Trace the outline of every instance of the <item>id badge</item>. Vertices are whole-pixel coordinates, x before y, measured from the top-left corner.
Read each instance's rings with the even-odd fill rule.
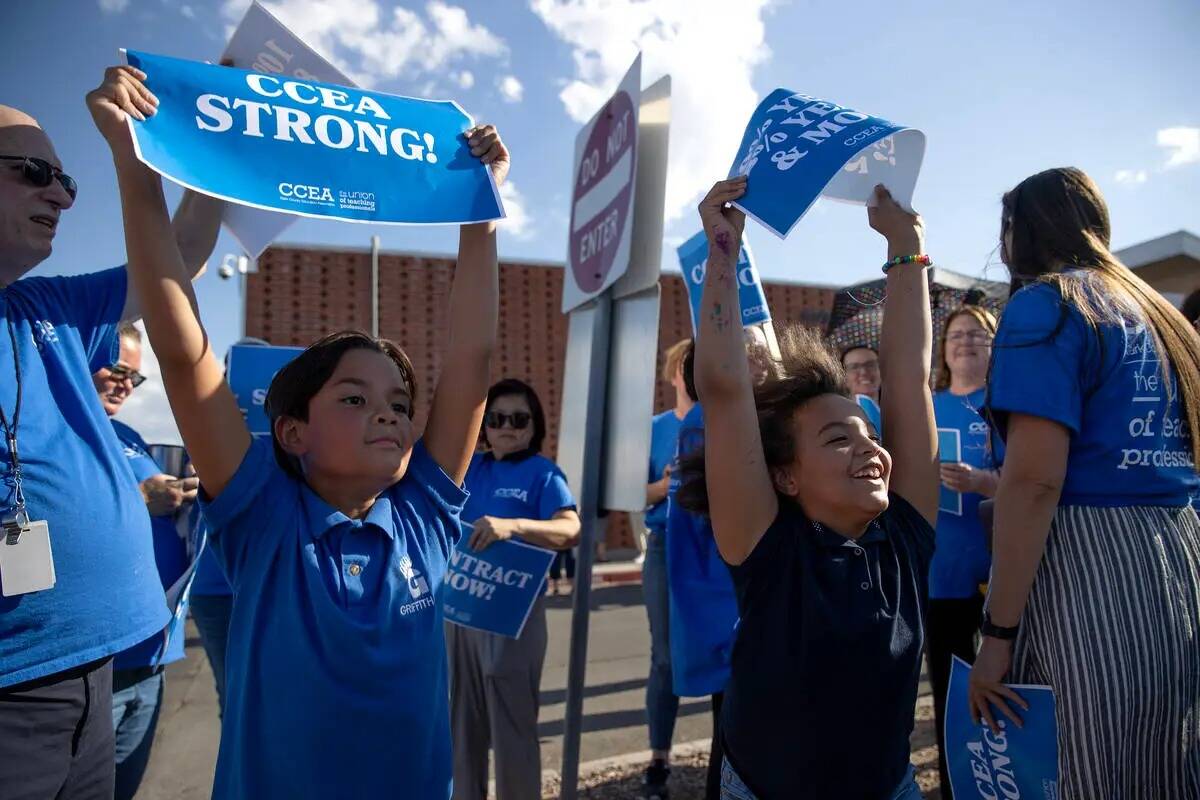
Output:
[[[22,525],[12,522],[6,522],[0,525],[0,589],[5,598],[53,588],[56,580],[47,521],[38,520]]]

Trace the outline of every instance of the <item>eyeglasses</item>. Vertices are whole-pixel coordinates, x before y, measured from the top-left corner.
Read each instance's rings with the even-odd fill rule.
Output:
[[[958,343],[968,341],[975,343],[990,343],[992,339],[992,335],[986,331],[980,330],[974,330],[972,331],[955,331],[948,333],[945,338],[947,342]]]
[[[20,167],[24,178],[36,187],[44,188],[50,185],[52,180],[57,179],[72,200],[76,198],[78,190],[78,186],[75,180],[42,158],[20,156],[0,155],[0,160],[21,162]]]
[[[511,414],[507,414],[500,412],[488,412],[485,417],[485,422],[488,428],[499,429],[504,427],[505,423],[510,423],[513,430],[523,430],[528,427],[531,421],[531,414],[524,412],[516,412]]]
[[[132,387],[136,388],[146,381],[146,376],[137,371],[120,364],[113,364],[106,367],[112,378],[119,382],[126,380],[130,381]]]
[[[879,360],[873,360],[867,362],[847,364],[845,368],[847,372],[871,372],[879,369]]]

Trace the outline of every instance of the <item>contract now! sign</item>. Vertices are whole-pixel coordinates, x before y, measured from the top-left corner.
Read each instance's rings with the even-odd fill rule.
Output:
[[[629,267],[633,225],[635,180],[637,172],[637,136],[641,89],[641,59],[640,53],[614,94],[580,132],[576,141],[567,273],[563,291],[563,313],[567,312],[595,297],[614,283]]]

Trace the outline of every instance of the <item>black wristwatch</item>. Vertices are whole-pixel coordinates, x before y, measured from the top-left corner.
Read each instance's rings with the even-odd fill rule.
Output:
[[[1013,640],[1018,636],[1019,626],[1005,627],[995,625],[992,621],[989,612],[985,611],[981,627],[981,631],[982,635],[1003,640]]]

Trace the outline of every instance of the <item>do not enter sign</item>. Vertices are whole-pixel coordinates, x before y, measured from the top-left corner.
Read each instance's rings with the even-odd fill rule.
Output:
[[[641,59],[639,55],[614,95],[580,133],[576,145],[568,260],[568,274],[563,293],[563,311],[567,312],[597,295],[623,275],[629,267],[637,158],[637,138]]]

